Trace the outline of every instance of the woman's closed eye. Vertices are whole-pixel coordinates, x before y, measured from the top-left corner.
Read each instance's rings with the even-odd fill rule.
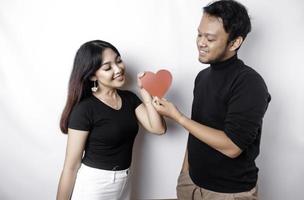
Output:
[[[104,65],[101,67],[102,70],[107,71],[111,69],[111,66],[108,64]]]

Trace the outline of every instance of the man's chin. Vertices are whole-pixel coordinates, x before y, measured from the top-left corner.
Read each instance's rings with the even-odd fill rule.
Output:
[[[209,64],[209,60],[201,58],[199,58],[199,62],[201,62],[203,64]]]

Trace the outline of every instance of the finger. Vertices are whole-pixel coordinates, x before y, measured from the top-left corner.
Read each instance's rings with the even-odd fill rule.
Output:
[[[157,96],[153,96],[153,101],[159,101],[159,98]]]
[[[153,97],[152,101],[154,105],[161,107],[159,106],[163,107],[165,106],[161,103],[159,98],[155,97]]]
[[[154,96],[153,101],[155,101],[156,104],[161,106],[163,107],[167,106],[166,105],[164,101],[160,101],[162,100],[156,97],[155,98]]]
[[[138,79],[139,78],[142,78],[145,74],[145,72],[141,72],[137,74]]]
[[[153,99],[152,104],[154,107],[160,106],[159,105],[159,103],[154,100]]]
[[[159,99],[159,97],[157,96],[155,96],[152,98],[158,101]]]
[[[139,77],[138,76],[137,83],[137,85],[140,86],[138,87],[142,89],[143,87],[142,83]]]
[[[154,104],[158,106],[160,105],[160,102],[155,98],[154,97],[152,101],[153,103]]]
[[[164,100],[163,98],[161,99],[158,98],[158,102],[163,105],[167,104],[168,101]]]
[[[164,109],[162,105],[154,103],[152,103],[153,106],[158,113],[163,114],[163,109]]]

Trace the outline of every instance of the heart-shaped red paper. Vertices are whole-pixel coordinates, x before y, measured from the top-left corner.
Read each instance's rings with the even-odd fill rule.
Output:
[[[170,86],[172,81],[172,77],[171,73],[167,70],[163,70],[165,69],[161,70],[160,70],[155,74],[152,72],[145,72],[144,76],[140,78],[143,87],[150,95],[160,97],[158,98],[162,98],[168,90]]]

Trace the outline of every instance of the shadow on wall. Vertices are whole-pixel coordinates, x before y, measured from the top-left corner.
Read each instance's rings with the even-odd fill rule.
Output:
[[[144,156],[142,152],[144,148],[145,144],[144,135],[143,136],[144,132],[141,128],[136,138],[133,150],[132,169],[132,198],[130,199],[137,199],[134,197],[138,197],[139,196],[139,192],[138,189],[141,188],[140,183],[140,176],[146,172],[145,168],[144,170],[141,163],[144,159],[145,160]]]
[[[173,140],[178,137],[174,135],[168,136],[155,136],[151,134],[146,132],[142,127],[140,130],[135,141],[133,150],[132,169],[132,199],[139,199],[138,197],[142,196],[145,191],[159,191],[157,190],[158,187],[162,188],[164,184],[160,179],[159,183],[160,185],[155,186],[155,180],[149,180],[149,176],[148,172],[156,175],[152,178],[158,179],[161,173],[158,173],[156,168],[153,167],[153,163],[150,163],[147,157],[155,152],[160,153],[156,151],[158,147],[155,145],[148,144],[151,139],[153,140],[153,137],[167,137],[160,139],[169,140]],[[167,126],[170,132],[176,132],[180,128],[176,124],[168,120],[167,122]],[[169,190],[175,190],[175,184],[172,188],[166,188]],[[159,163],[154,163],[158,167],[163,164]],[[179,156],[181,162],[183,159],[183,155]],[[163,167],[167,168],[163,170],[169,170],[167,165]],[[177,166],[178,171],[182,166]],[[178,177],[174,177],[174,183]],[[152,186],[157,188],[152,188],[148,188]],[[161,157],[165,155],[159,155]],[[155,194],[158,196],[160,194]],[[155,138],[156,140],[159,138]],[[183,149],[186,147],[182,147]],[[148,164],[144,162],[148,162]]]
[[[251,67],[261,74],[265,81],[272,98],[263,120],[263,125],[260,148],[260,153],[256,161],[257,165],[260,169],[258,182],[259,186],[259,196],[263,199],[297,199],[296,183],[286,187],[286,183],[294,183],[293,176],[294,172],[301,168],[295,163],[297,151],[296,149],[297,143],[296,138],[292,138],[293,136],[292,130],[294,125],[288,124],[288,119],[293,116],[288,116],[291,108],[287,104],[289,103],[283,98],[282,89],[278,80],[274,77],[276,70],[280,69],[276,55],[276,50],[274,50],[272,54],[269,53],[270,47],[273,41],[268,41],[265,31],[261,29],[261,25],[257,24],[246,40],[240,51],[240,58]],[[277,191],[275,193],[269,191]],[[263,27],[267,25],[264,23]]]
[[[156,174],[161,176],[161,173],[157,174],[156,168],[152,167],[153,163],[148,162],[156,158],[154,152],[159,153],[158,147],[154,145],[154,139],[159,140],[155,137],[162,137],[161,140],[165,142],[172,142],[172,144],[177,141],[185,141],[176,148],[182,148],[182,155],[176,157],[182,162],[184,154],[186,139],[185,131],[183,129],[181,134],[176,134],[181,131],[180,127],[172,121],[166,119],[167,127],[167,132],[174,133],[172,134],[167,133],[167,134],[163,136],[157,136],[149,133],[141,127],[140,128],[134,144],[131,170],[132,176],[132,199],[134,200],[143,195],[146,191],[157,191],[157,188],[152,188],[149,190],[149,187],[155,187],[155,180],[147,180],[150,174],[146,174],[149,173]],[[126,73],[127,81],[124,89],[130,90],[134,92],[139,96],[137,85],[137,73],[141,72],[140,69],[136,68],[134,62],[126,62]],[[169,100],[174,99],[174,103],[183,110],[185,110],[181,108],[183,107],[182,103],[185,102],[185,96],[183,96],[181,90],[176,87],[172,87],[166,96]],[[181,165],[176,166],[177,174],[180,171]],[[156,167],[161,167],[162,163],[154,163]],[[168,188],[169,191],[175,190],[175,184],[172,188]],[[151,156],[151,152],[154,157],[149,160],[147,157]],[[164,155],[158,155],[161,157],[163,157],[159,159],[162,160]],[[174,160],[174,162],[179,162],[179,160]],[[174,178],[178,179],[176,178],[178,177],[174,175]],[[161,185],[157,186],[158,187],[162,187]],[[164,147],[160,147],[161,150]],[[152,177],[156,179],[158,177]],[[172,182],[172,180],[167,181]]]

